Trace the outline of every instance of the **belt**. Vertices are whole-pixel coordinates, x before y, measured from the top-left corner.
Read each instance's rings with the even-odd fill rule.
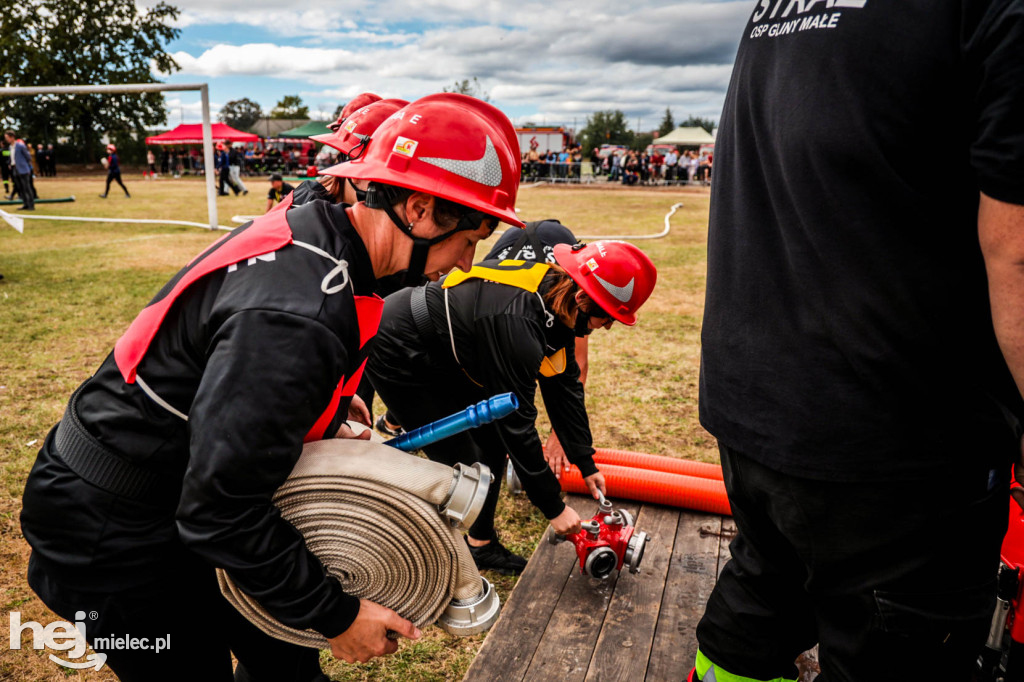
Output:
[[[55,449],[58,455],[72,471],[86,481],[110,493],[141,501],[151,500],[162,487],[161,475],[132,463],[103,445],[84,428],[77,415],[76,402],[84,383],[72,395],[55,434]]]

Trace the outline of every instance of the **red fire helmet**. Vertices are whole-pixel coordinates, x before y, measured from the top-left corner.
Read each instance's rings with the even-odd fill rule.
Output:
[[[334,125],[341,126],[354,112],[373,103],[381,100],[381,97],[373,93],[365,92],[354,97],[346,104]]]
[[[106,149],[107,151],[112,153],[116,152],[116,146],[111,143],[106,145]]]
[[[216,150],[225,150],[225,146],[223,142],[218,141],[215,146]]]
[[[509,224],[521,227],[525,224],[514,213],[521,169],[517,135],[509,119],[497,108],[476,98],[454,93],[439,93],[419,99],[393,114],[378,127],[372,144],[364,155],[345,164],[344,176],[353,179],[364,179],[407,188],[440,197],[494,216]]]
[[[351,113],[340,126],[336,123],[331,126],[333,132],[309,137],[310,139],[327,145],[349,156],[354,155],[353,151],[361,145],[366,145],[375,131],[384,120],[397,111],[410,103],[400,99],[386,99],[373,102]]]
[[[557,244],[554,248],[553,253],[556,263],[563,268],[591,299],[616,320],[630,327],[636,323],[636,313],[653,291],[658,273],[652,261],[642,250],[632,244],[619,241],[599,241],[584,245]]]

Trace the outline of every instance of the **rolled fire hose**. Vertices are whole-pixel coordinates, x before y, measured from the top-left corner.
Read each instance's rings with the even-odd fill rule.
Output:
[[[599,468],[605,479],[608,496],[728,515],[731,511],[723,481],[657,471],[651,471],[607,464],[603,464]],[[563,492],[590,494],[578,467],[571,466],[563,470],[560,480]]]
[[[492,476],[485,465],[448,467],[375,442],[336,438],[307,444],[289,478],[272,499],[283,515],[304,536],[307,545],[347,593],[387,606],[419,627],[436,622],[451,634],[469,635],[488,629],[497,619],[500,609],[498,597],[487,581],[481,577],[458,528],[469,528],[482,507]],[[217,570],[221,591],[230,603],[265,633],[290,643],[313,648],[329,648],[327,640],[316,631],[292,628],[275,620],[258,602],[240,590],[224,570]]]

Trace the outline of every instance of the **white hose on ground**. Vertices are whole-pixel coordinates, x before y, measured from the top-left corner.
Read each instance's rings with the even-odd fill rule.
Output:
[[[107,218],[68,216],[27,214],[14,216],[21,219],[87,222],[114,223],[143,224],[172,225],[193,226],[209,229],[209,223],[201,223],[193,221],[131,218]],[[236,227],[219,225],[218,230],[231,231]]]
[[[450,604],[476,604],[491,588],[481,577],[461,533],[438,512],[453,492],[453,469],[372,441],[333,439],[307,444],[292,473],[273,498],[283,518],[293,524],[305,539],[307,546],[348,593],[389,607],[419,627],[436,622]],[[273,637],[302,646],[328,649],[328,642],[318,632],[287,627],[274,619],[259,603],[239,589],[225,571],[217,570],[222,594],[249,620]],[[494,602],[485,624],[474,631],[485,629],[496,620],[498,605]]]

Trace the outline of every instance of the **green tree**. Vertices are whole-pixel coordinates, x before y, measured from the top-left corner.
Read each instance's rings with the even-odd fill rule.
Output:
[[[464,79],[460,81],[455,81],[452,86],[444,86],[441,91],[448,93],[456,93],[471,96],[486,102],[490,102],[490,97],[489,92],[485,91],[475,76],[471,79]]]
[[[335,108],[331,122],[336,121],[341,115],[347,103],[341,103]]]
[[[275,106],[271,113],[271,118],[276,119],[309,119],[309,107],[303,104],[300,96],[296,95],[289,95],[283,97]]]
[[[630,145],[631,148],[637,151],[645,151],[648,146],[651,145],[654,139],[654,135],[650,132],[636,133]]]
[[[670,108],[666,108],[664,116],[658,130],[658,136],[661,137],[666,135],[676,128]]]
[[[239,130],[249,130],[263,115],[261,107],[258,103],[246,98],[228,101],[221,109],[218,115],[219,120]]]
[[[584,155],[589,154],[592,149],[603,144],[610,144],[629,145],[633,142],[634,134],[628,128],[625,114],[620,110],[608,110],[596,112],[588,118],[585,125],[578,135],[578,140],[583,146]]]
[[[710,134],[712,133],[717,124],[715,120],[710,118],[695,117],[691,115],[684,121],[680,123],[680,127],[700,127],[706,130]]]
[[[178,9],[162,2],[149,9],[139,8],[133,0],[33,0],[29,2],[7,3],[0,15],[0,83],[4,86],[32,86],[155,83],[152,69],[168,74],[179,67],[164,47],[181,33],[170,24],[180,14]],[[162,93],[28,96],[6,99],[1,107],[3,123],[18,130],[25,139],[34,143],[55,142],[58,135],[67,135],[78,158],[95,159],[101,154],[99,139],[104,132],[117,139],[128,137],[144,138],[146,130],[166,122],[165,102]]]

